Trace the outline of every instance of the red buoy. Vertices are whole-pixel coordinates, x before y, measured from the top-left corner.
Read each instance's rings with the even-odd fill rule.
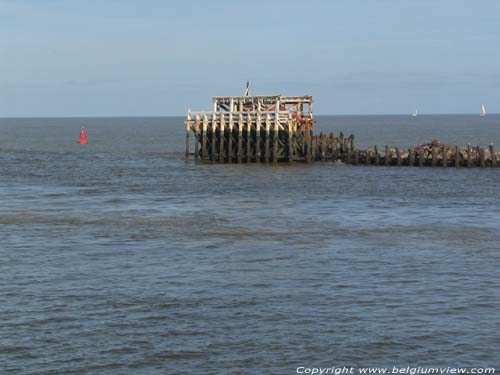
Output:
[[[82,127],[81,129],[78,143],[81,144],[88,144],[88,141],[87,136],[85,130],[86,129]]]

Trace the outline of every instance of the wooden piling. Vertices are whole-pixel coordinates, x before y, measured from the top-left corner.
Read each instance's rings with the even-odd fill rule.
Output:
[[[225,118],[224,113],[221,112],[220,115],[219,139],[219,162],[224,163],[225,161],[225,151],[224,147],[225,143],[224,137],[225,139]]]
[[[234,125],[233,112],[232,110],[229,114],[229,118],[228,145],[228,155],[227,162],[232,164],[233,160],[233,131]],[[231,107],[233,106],[231,103]]]
[[[198,160],[199,156],[199,139],[200,135],[199,134],[201,126],[200,125],[201,123],[199,115],[197,114],[195,118],[195,125],[194,134],[195,146],[194,155],[195,161]]]
[[[278,140],[279,134],[279,127],[280,123],[279,116],[280,102],[278,99],[276,102],[276,107],[274,123],[273,147],[273,163],[277,163],[278,161],[278,152],[279,138]]]
[[[288,160],[290,163],[292,162],[294,158],[293,143],[293,127],[292,118],[291,114],[289,114],[287,123],[288,125]]]
[[[399,148],[396,148],[397,165],[397,166],[401,166],[402,165],[401,158],[401,153]]]
[[[472,167],[472,153],[471,146],[469,143],[467,146],[467,166],[468,168]]]
[[[490,151],[491,159],[491,164],[490,164],[492,168],[496,168],[497,166],[497,160],[494,145],[492,142],[489,147]]]
[[[378,146],[376,145],[374,146],[375,158],[375,165],[379,166],[380,164],[380,157],[378,149]]]
[[[252,150],[251,145],[252,141],[251,126],[251,116],[249,113],[247,116],[247,138],[246,147],[247,145],[246,154],[246,159],[247,163],[251,163],[252,161]]]
[[[409,150],[408,148],[408,158],[409,166],[413,167],[415,162],[415,158],[414,151],[411,147]]]
[[[216,139],[217,123],[216,125],[217,120],[217,116],[216,112],[213,112],[212,119],[211,147],[211,151],[210,160],[215,162],[217,154],[216,145]]]
[[[386,144],[385,149],[385,156],[384,165],[389,167],[390,163],[389,157],[390,159],[389,152],[389,148]]]
[[[483,147],[479,146],[478,147],[479,164],[480,168],[484,168],[485,166],[485,151]]]
[[[205,113],[203,117],[202,128],[202,148],[201,152],[202,156],[201,155],[202,160],[206,160],[207,154],[207,137],[208,121],[208,117]]]
[[[270,159],[270,134],[271,120],[270,115],[268,112],[266,115],[266,122],[265,127],[266,125],[265,132],[265,153],[264,158],[266,163],[269,163]]]
[[[242,163],[243,157],[243,115],[239,112],[238,119],[238,138],[237,163]]]
[[[189,148],[190,140],[190,135],[191,129],[192,123],[191,125],[192,119],[191,120],[191,115],[188,111],[186,123],[186,130],[185,149],[185,157],[189,157],[190,155],[190,146]]]
[[[446,145],[443,145],[442,150],[442,165],[443,167],[447,167],[448,166],[448,162],[447,151],[448,153],[447,147]]]
[[[424,165],[424,149],[422,148],[420,148],[418,152],[418,166],[421,167]]]
[[[259,163],[261,162],[261,132],[260,134],[261,127],[261,123],[262,121],[260,112],[257,112],[256,119],[256,135],[255,150],[256,148],[255,155],[255,161]]]
[[[460,151],[458,145],[455,148],[455,159],[454,164],[455,162],[455,168],[459,168],[460,166]]]

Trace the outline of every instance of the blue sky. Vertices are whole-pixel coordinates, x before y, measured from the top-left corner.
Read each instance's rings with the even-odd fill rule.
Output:
[[[210,109],[212,95],[242,95],[246,81],[250,80],[254,94],[314,95],[316,114],[392,114],[413,112],[416,108],[423,113],[478,113],[481,103],[485,104],[489,112],[500,112],[500,29],[499,25],[500,0],[365,0],[253,1],[81,0],[0,0],[0,116],[100,116],[183,115],[188,109]]]

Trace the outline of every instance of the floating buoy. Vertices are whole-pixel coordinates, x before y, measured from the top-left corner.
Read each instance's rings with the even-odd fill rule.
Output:
[[[79,141],[76,143],[83,144],[88,144],[88,141],[87,136],[85,130],[86,129],[82,127],[80,132]]]

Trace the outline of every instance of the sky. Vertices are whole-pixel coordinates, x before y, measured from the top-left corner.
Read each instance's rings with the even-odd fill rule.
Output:
[[[0,0],[0,117],[133,116],[183,115],[189,110],[211,109],[211,97],[218,95],[242,95],[247,81],[251,84],[252,94],[314,95],[314,114],[406,114],[418,109],[419,113],[478,113],[483,102],[489,112],[500,113],[500,1],[496,0],[273,0],[232,1],[220,0]]]

